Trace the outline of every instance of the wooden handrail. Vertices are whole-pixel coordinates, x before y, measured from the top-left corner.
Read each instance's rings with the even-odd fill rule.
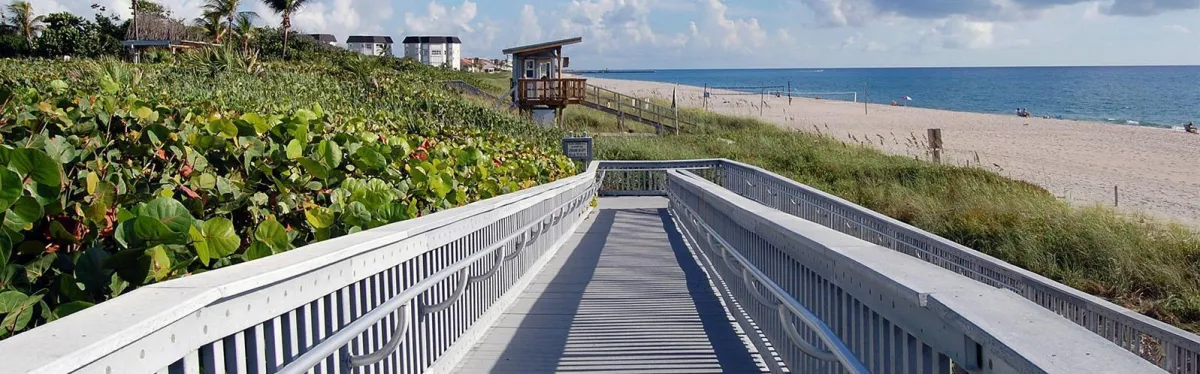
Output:
[[[630,96],[611,90],[589,84],[587,86],[585,100],[594,104],[611,108],[619,112],[637,116],[643,119],[655,122],[666,127],[674,128],[678,125],[695,126],[690,122],[676,117],[672,108],[657,104],[651,101]],[[625,109],[629,106],[633,106],[637,111]],[[612,103],[617,103],[614,109]]]

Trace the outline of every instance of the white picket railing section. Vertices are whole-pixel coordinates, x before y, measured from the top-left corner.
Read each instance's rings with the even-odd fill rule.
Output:
[[[774,352],[775,369],[787,367],[793,372],[883,372],[942,373],[1041,372],[1079,369],[1154,371],[1150,364],[1173,373],[1197,373],[1199,337],[1120,307],[759,168],[723,159],[657,162],[594,162],[581,175],[427,216],[325,241],[259,260],[149,286],[0,342],[0,373],[410,373],[450,371],[583,222],[596,195],[666,196],[679,226],[722,289],[743,325],[759,331],[759,351]],[[855,248],[871,245],[874,252],[843,250],[842,243]],[[996,307],[1027,311],[1015,316]],[[1095,359],[1079,360],[1084,349]],[[1041,357],[1048,352],[1061,352],[1058,358]]]

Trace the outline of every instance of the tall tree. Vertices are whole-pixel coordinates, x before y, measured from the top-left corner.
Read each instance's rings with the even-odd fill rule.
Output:
[[[252,37],[255,30],[254,22],[260,17],[254,11],[244,11],[238,13],[234,23],[233,32],[235,34],[241,39],[243,52],[248,52],[249,48],[249,42]]]
[[[30,48],[32,49],[34,33],[43,28],[42,21],[44,17],[34,15],[32,7],[28,1],[21,0],[17,0],[8,5],[8,15],[7,22],[11,23],[16,26],[19,32],[25,37]]]
[[[225,30],[222,24],[222,19],[224,15],[220,13],[206,10],[201,17],[196,18],[193,20],[193,24],[204,31],[209,37],[213,38],[216,43],[220,43]]]
[[[265,4],[273,11],[280,15],[282,19],[281,23],[283,34],[283,58],[287,57],[287,50],[289,35],[288,35],[291,24],[291,15],[307,4],[310,0],[263,0]]]
[[[239,0],[206,0],[202,7],[204,14],[203,18],[217,18],[215,26],[219,27],[224,26],[224,30],[216,35],[216,42],[220,42],[221,36],[232,32],[233,24],[233,19],[237,11],[239,4]]]

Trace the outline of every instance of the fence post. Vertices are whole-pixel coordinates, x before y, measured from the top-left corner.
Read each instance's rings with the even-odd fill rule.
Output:
[[[928,129],[928,146],[934,163],[941,163],[940,157],[943,143],[942,138],[941,129]]]

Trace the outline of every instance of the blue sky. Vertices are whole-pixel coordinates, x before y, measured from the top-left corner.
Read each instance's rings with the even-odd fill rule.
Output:
[[[1200,0],[475,0],[315,0],[293,20],[295,26],[308,32],[333,33],[342,40],[350,34],[414,35],[423,34],[458,35],[463,41],[465,55],[497,58],[504,47],[582,35],[584,43],[566,48],[574,68],[683,68],[808,67],[1120,65],[1200,65]],[[61,10],[90,13],[89,5],[95,1],[114,9],[128,9],[129,0],[33,0],[38,12]],[[159,0],[179,15],[191,18],[198,13],[199,0]],[[268,23],[279,21],[255,0],[245,0],[247,9],[258,11]]]

